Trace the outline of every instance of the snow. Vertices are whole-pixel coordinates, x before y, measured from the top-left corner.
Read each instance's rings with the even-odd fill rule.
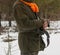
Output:
[[[54,34],[50,34],[50,44],[47,48],[46,47],[44,51],[40,51],[38,55],[53,55],[51,54],[56,55],[60,55],[60,42],[59,44],[60,40],[60,34],[58,33],[56,34],[52,33]],[[15,55],[17,54],[18,55],[20,54],[20,51],[18,45],[18,40],[14,41],[11,43],[12,47],[12,54]],[[7,53],[8,43],[5,43],[1,41],[0,42],[0,55],[6,55],[4,49],[6,50]],[[15,51],[14,52],[14,50],[15,50]],[[4,53],[3,54],[3,52],[4,52]]]
[[[60,55],[60,43],[59,42],[60,42],[60,33],[55,33],[55,31],[52,31],[52,33],[50,34],[50,45],[47,48],[46,47],[44,51],[39,51],[38,55]],[[10,43],[12,48],[11,50],[11,55],[20,55],[20,50],[19,50],[19,46],[18,46],[18,32],[11,32],[9,33],[10,36],[13,36],[13,38],[16,38],[16,40]],[[7,50],[8,50],[8,43],[2,41],[2,37],[5,37],[8,36],[8,33],[2,33],[3,35],[0,35],[0,55],[6,55],[7,54]],[[55,22],[54,23],[52,22],[50,23],[51,25],[50,27],[53,27],[54,28],[55,27],[56,28],[57,27],[57,28],[60,28],[60,21],[58,21],[58,22],[56,21],[56,23]],[[5,24],[7,26],[9,25],[3,22],[2,23],[4,27]],[[14,22],[12,22],[13,24],[12,26],[14,25],[15,26],[16,24],[14,24]],[[60,30],[57,30],[57,31],[60,31]],[[53,23],[52,25],[51,23]],[[8,23],[8,22],[7,22]],[[59,22],[59,23],[58,23]],[[54,26],[53,26],[54,25]],[[57,26],[58,26],[58,27]],[[11,30],[11,29],[10,29]],[[45,35],[44,36],[45,36]]]
[[[60,34],[59,33],[57,34],[51,34],[50,37],[50,44],[43,52],[39,52],[39,55],[56,55],[60,55],[60,42],[59,44],[60,40]],[[42,53],[43,54],[41,54],[41,53]]]

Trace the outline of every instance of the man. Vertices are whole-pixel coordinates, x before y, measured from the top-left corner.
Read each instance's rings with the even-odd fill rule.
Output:
[[[39,9],[38,6],[33,1],[33,0],[19,0],[19,1],[15,2],[15,4],[14,4],[14,16],[17,23],[17,26],[18,26],[19,36],[18,36],[18,44],[21,51],[21,55],[38,55],[38,51],[40,51],[40,45],[42,44],[40,43],[40,37],[39,37],[39,33],[37,32],[37,29],[39,29],[42,26],[43,23],[43,21],[42,21],[43,19],[39,19],[38,13],[39,13]],[[44,47],[41,48],[44,49]],[[44,44],[44,43],[43,44]],[[44,45],[45,46],[45,45]]]

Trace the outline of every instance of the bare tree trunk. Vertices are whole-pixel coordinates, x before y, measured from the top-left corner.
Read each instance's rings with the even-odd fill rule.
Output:
[[[0,28],[1,26],[1,13],[0,15]]]

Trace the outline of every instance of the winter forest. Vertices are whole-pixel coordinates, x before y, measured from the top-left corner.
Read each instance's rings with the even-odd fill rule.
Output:
[[[17,29],[17,25],[13,15],[13,5],[16,0],[0,0],[0,55],[20,55],[20,51],[18,45],[18,33],[19,33]],[[43,18],[49,19],[50,23],[50,27],[49,27],[46,29],[48,32],[50,36],[50,43],[49,47],[48,47],[43,51],[39,52],[39,54],[37,55],[60,55],[60,42],[59,44],[60,40],[60,0],[34,0],[34,2],[36,2],[40,9],[40,17]],[[43,36],[47,37],[44,35],[43,35]]]

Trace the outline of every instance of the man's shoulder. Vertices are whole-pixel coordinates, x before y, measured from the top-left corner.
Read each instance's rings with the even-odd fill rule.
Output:
[[[21,2],[17,1],[13,4],[13,8],[18,7],[16,6],[21,6],[23,4]]]

